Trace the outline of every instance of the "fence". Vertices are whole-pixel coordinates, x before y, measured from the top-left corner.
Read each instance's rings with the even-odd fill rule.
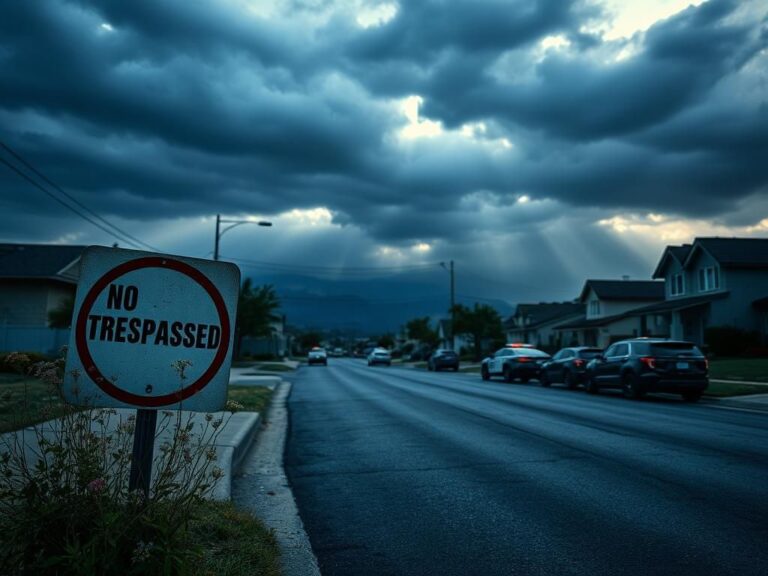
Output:
[[[50,356],[57,356],[63,346],[69,343],[70,329],[55,329],[37,326],[24,326],[0,324],[0,351],[13,351],[36,352]]]

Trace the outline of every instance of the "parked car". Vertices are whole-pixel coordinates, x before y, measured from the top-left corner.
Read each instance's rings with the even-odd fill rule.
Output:
[[[549,386],[553,383],[563,383],[570,389],[574,389],[580,384],[584,383],[587,369],[587,363],[602,353],[602,349],[586,347],[570,347],[561,349],[549,360],[543,363],[539,377],[542,386]]]
[[[383,348],[374,348],[369,354],[367,358],[368,365],[371,366],[378,364],[391,365],[391,355],[389,351]]]
[[[539,376],[541,365],[550,358],[550,355],[527,344],[508,344],[481,362],[481,375],[483,380],[488,380],[494,376],[502,376],[505,382],[511,382],[517,379],[524,383]]]
[[[458,371],[459,367],[459,356],[453,350],[443,349],[437,349],[429,358],[427,365],[428,370],[433,371],[439,371],[443,369],[451,369],[454,371]]]
[[[317,364],[322,364],[327,366],[327,354],[325,349],[320,347],[313,347],[308,354],[308,365]]]
[[[588,363],[586,388],[589,393],[598,393],[601,388],[621,388],[626,398],[638,399],[650,392],[669,392],[681,394],[684,400],[691,402],[698,401],[708,386],[708,361],[702,352],[692,342],[659,339],[637,338],[617,342],[607,348],[603,354]]]
[[[342,357],[344,356],[344,352],[342,348],[337,347],[333,349],[327,354],[331,357]]]

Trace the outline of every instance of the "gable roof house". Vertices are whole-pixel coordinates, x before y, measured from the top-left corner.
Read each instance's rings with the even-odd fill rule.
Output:
[[[643,335],[658,335],[652,331],[641,332],[641,321],[630,314],[632,310],[659,302],[664,300],[664,283],[655,281],[612,280],[597,280],[591,279],[586,281],[577,302],[585,306],[585,314],[572,322],[565,323],[557,327],[563,346],[594,346],[604,348],[616,340]]]
[[[38,244],[0,244],[0,351],[20,350],[47,353],[55,352],[69,337],[65,334],[57,334],[48,328],[48,313],[67,297],[74,296],[79,275],[79,260],[85,246],[46,245]]]
[[[759,331],[764,342],[768,341],[768,308],[764,304],[768,296],[768,238],[733,238],[706,237],[695,239],[691,245],[671,246],[666,248],[653,274],[653,278],[664,278],[666,287],[666,298],[664,302],[635,311],[645,324],[651,323],[654,317],[668,323],[668,337],[687,340],[700,345],[704,344],[706,328],[717,326],[729,326],[748,331]]]
[[[554,349],[562,347],[561,335],[555,328],[584,316],[585,310],[584,304],[579,302],[559,302],[543,303],[535,304],[518,304],[514,314],[507,319],[504,324],[507,343],[529,343],[541,349]]]

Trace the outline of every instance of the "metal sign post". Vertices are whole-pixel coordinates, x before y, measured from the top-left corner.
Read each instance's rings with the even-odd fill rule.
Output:
[[[153,410],[138,409],[136,415],[132,458],[129,479],[129,492],[139,489],[143,492],[145,499],[149,499],[153,455],[157,416],[157,411]]]

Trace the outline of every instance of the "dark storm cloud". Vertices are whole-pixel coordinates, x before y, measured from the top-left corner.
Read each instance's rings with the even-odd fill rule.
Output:
[[[450,74],[441,68],[429,88],[425,111],[447,119],[454,125],[469,121],[498,117],[569,140],[589,140],[622,136],[669,119],[689,105],[705,99],[709,90],[730,73],[734,72],[766,46],[766,36],[755,33],[754,26],[728,24],[724,21],[738,6],[738,2],[713,0],[697,8],[690,8],[679,15],[656,25],[646,34],[642,52],[634,57],[609,65],[596,61],[595,55],[588,51],[570,55],[549,55],[537,66],[535,79],[521,83],[512,75],[502,79],[476,72],[463,87],[460,82],[442,82],[442,77]],[[467,66],[462,56],[457,56],[454,66],[459,74]]]
[[[478,0],[402,2],[394,18],[377,27],[361,28],[346,3],[289,3],[275,9],[276,16],[252,16],[239,5],[213,2],[52,0],[8,3],[0,27],[0,129],[4,138],[58,181],[102,213],[137,220],[206,215],[220,211],[274,214],[294,208],[329,207],[338,223],[356,226],[381,242],[460,241],[482,230],[503,233],[510,227],[526,232],[558,216],[564,205],[720,217],[741,202],[766,192],[768,113],[759,85],[767,36],[759,19],[738,17],[742,2],[715,0],[688,9],[628,41],[609,42],[582,27],[602,17],[599,8],[587,1]],[[404,142],[395,135],[406,124],[394,101],[415,94],[425,99],[421,114],[451,130],[469,122],[484,122],[487,132],[473,141],[456,135]],[[7,171],[0,172],[1,209],[38,211],[26,184]],[[542,52],[539,40],[560,34],[573,42],[572,50]],[[521,193],[550,203],[535,210],[514,204]],[[622,44],[638,51],[620,62],[613,57]],[[509,151],[491,143],[502,137],[513,143]],[[323,8],[334,13],[328,18],[311,19]]]
[[[419,62],[424,65],[432,64],[438,55],[447,50],[457,53],[481,53],[493,54],[519,46],[555,31],[567,30],[576,23],[576,8],[581,2],[561,0],[541,0],[534,2],[527,0],[455,0],[449,3],[441,0],[427,0],[419,2],[405,2],[401,4],[398,13],[388,24],[354,40],[350,47],[352,53],[370,60],[387,60],[394,59]]]

